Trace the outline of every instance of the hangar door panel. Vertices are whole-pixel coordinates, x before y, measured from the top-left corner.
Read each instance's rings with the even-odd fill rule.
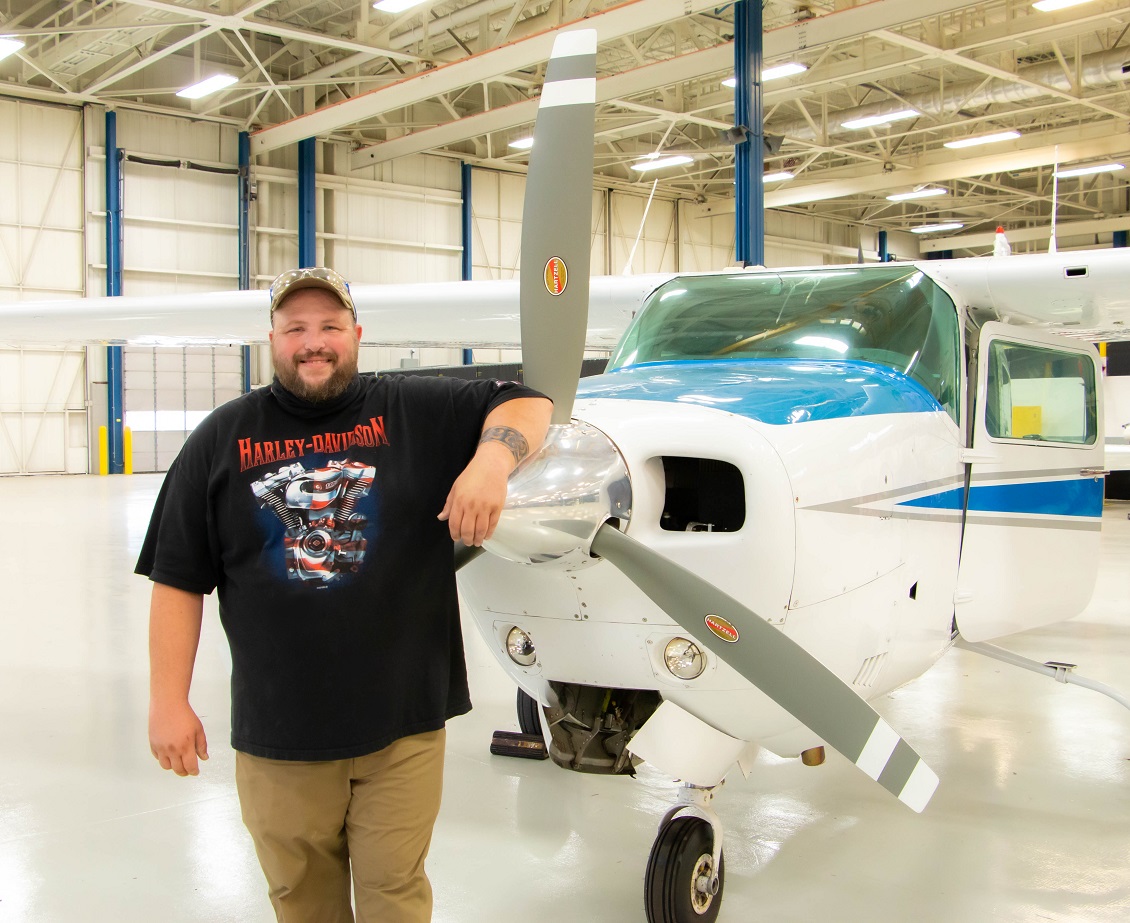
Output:
[[[85,349],[38,349],[26,348],[0,348],[0,474],[83,473],[87,472],[87,414],[85,400]]]
[[[961,635],[972,641],[986,640],[1078,615],[1089,602],[1096,577],[1103,499],[1102,467],[1104,458],[1098,352],[1089,344],[991,322],[981,331],[970,487],[955,612]]]
[[[0,186],[4,191],[0,198],[0,300],[52,299],[83,296],[84,247],[82,118],[80,110],[0,99]]]
[[[126,346],[123,351],[123,398],[126,424],[133,433],[133,467],[136,472],[154,472],[167,470],[190,433],[213,408],[240,395],[242,388],[242,358],[240,347],[143,348]]]

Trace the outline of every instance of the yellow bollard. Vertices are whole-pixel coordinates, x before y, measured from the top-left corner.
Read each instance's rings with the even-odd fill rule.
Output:
[[[132,455],[132,430],[128,427],[123,427],[123,473],[128,475],[133,473]]]
[[[106,426],[100,426],[98,430],[98,473],[104,476],[109,473],[109,461],[108,430]]]

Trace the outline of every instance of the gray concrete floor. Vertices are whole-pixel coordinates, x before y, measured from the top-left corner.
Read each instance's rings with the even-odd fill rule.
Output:
[[[160,770],[146,747],[148,582],[130,574],[160,480],[157,476],[0,478],[8,578],[0,608],[0,922],[265,923],[273,918],[252,849],[240,822],[228,736],[228,651],[210,603],[192,693],[209,735],[211,758],[198,778],[182,779]],[[720,923],[743,921],[949,921],[1124,923],[1130,916],[1130,712],[1102,696],[953,650],[923,678],[875,704],[941,776],[942,786],[924,815],[913,815],[833,752],[820,769],[761,755],[752,777],[728,782],[716,804],[726,826],[727,879]],[[677,786],[645,768],[636,780],[579,776],[542,763],[489,756],[491,731],[515,728],[514,691],[476,635],[467,635],[475,711],[450,723],[445,797],[429,863],[437,923],[482,923],[506,919],[643,922],[642,877],[658,819],[673,799]],[[1111,504],[1105,514],[1100,582],[1093,603],[1079,619],[1011,638],[1008,647],[1031,657],[1079,662],[1081,674],[1130,690],[1130,505]]]

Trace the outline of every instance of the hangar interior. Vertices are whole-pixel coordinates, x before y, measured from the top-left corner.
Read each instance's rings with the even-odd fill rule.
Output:
[[[0,201],[0,299],[49,299],[107,294],[106,127],[112,112],[121,164],[121,294],[158,296],[240,288],[238,172],[240,133],[249,133],[248,287],[260,287],[297,261],[299,141],[314,136],[316,258],[355,282],[458,281],[466,245],[474,279],[509,278],[517,271],[526,150],[512,145],[529,137],[548,50],[546,31],[582,18],[599,33],[592,237],[593,274],[712,270],[734,265],[734,7],[639,0],[627,12],[613,4],[489,0],[426,4],[391,13],[363,4],[288,2],[219,3],[110,0],[103,2],[8,3],[2,27],[13,43],[0,66],[0,167],[12,194]],[[1128,14],[1120,0],[1095,0],[1048,12],[1022,0],[909,4],[773,0],[764,4],[765,264],[774,267],[878,260],[881,250],[897,259],[991,253],[996,226],[1006,226],[1014,252],[1046,250],[1054,203],[1058,247],[1065,249],[1125,242],[1130,191],[1123,169],[1057,179],[1055,167],[1114,167],[1126,153]],[[94,435],[106,373],[100,354],[24,347],[0,349],[0,473],[96,471]],[[124,404],[135,434],[136,471],[164,470],[198,416],[237,391],[244,360],[235,349],[129,350],[124,359]],[[461,363],[459,343],[448,350],[370,352],[368,368]],[[198,100],[176,96],[185,87],[218,74],[238,81]],[[464,163],[470,167],[470,235],[463,241]],[[250,358],[252,383],[270,375],[264,355]],[[641,172],[654,154],[686,161]],[[515,358],[479,350],[476,362]],[[995,136],[971,148],[946,145]]]
[[[357,283],[459,281],[466,249],[473,279],[509,279],[517,272],[529,137],[548,55],[545,33],[582,19],[600,34],[591,244],[594,274],[714,270],[735,264],[734,6],[691,0],[437,0],[389,12],[362,0],[4,0],[0,15],[0,287],[0,475],[86,474],[97,469],[97,428],[106,419],[105,349],[5,343],[2,303],[107,294],[107,131],[112,113],[121,170],[123,293],[158,296],[232,290],[240,286],[239,174],[241,137],[250,142],[249,287],[260,288],[298,261],[300,141],[314,140],[316,259]],[[0,619],[0,710],[7,746],[0,777],[0,921],[271,920],[254,854],[240,824],[226,739],[228,655],[215,617],[207,620],[194,689],[213,747],[202,777],[185,781],[158,772],[145,748],[145,581],[129,575],[162,473],[203,413],[271,376],[265,347],[125,347],[124,411],[133,435],[133,478],[1,478],[0,495],[11,512],[14,586]],[[775,267],[990,255],[1001,224],[1015,253],[1046,251],[1054,217],[1059,250],[1125,246],[1130,228],[1130,7],[1122,0],[1094,0],[1047,10],[1028,0],[765,0],[764,19],[765,265]],[[918,818],[887,802],[834,753],[820,770],[761,756],[752,776],[727,783],[727,920],[847,920],[1124,921],[1130,913],[1129,727],[1125,710],[1107,700],[953,651],[923,679],[885,698],[881,709],[930,759],[945,785],[934,812]],[[441,923],[537,913],[547,919],[638,920],[645,853],[674,784],[647,770],[634,780],[580,776],[487,754],[491,730],[514,725],[512,688],[472,630],[467,632],[475,713],[452,724],[445,801],[430,865]],[[1099,590],[1078,619],[1019,636],[1013,647],[1037,659],[1077,660],[1088,674],[1117,686],[1130,671],[1129,533],[1124,505],[1107,502]],[[363,349],[362,368],[461,364],[461,343],[442,350]],[[237,80],[195,101],[176,94],[215,73]],[[476,363],[516,360],[507,350],[475,350]],[[1112,381],[1109,393],[1130,418],[1130,394]],[[672,155],[679,163],[638,171]]]

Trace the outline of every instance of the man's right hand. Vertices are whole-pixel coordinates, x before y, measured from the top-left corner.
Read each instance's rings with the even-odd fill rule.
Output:
[[[198,759],[208,760],[206,735],[201,721],[189,704],[185,702],[175,706],[151,704],[149,718],[149,736],[151,752],[164,770],[170,769],[180,776],[199,775]]]

